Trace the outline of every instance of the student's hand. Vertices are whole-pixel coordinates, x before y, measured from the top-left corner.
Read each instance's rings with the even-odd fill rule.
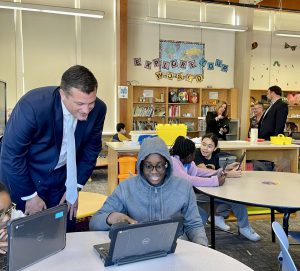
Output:
[[[138,221],[134,220],[128,216],[122,213],[116,212],[112,212],[107,218],[107,223],[111,225],[118,223],[125,222],[129,223],[130,224],[136,224],[137,222]]]
[[[238,170],[240,165],[240,163],[239,162],[235,162],[233,163],[232,163],[226,166],[226,173],[233,170]]]
[[[222,186],[225,182],[225,174],[221,173],[223,174],[221,174],[218,176],[219,186]]]
[[[233,170],[229,171],[226,171],[226,176],[230,178],[238,178],[242,176],[242,174],[241,170]]]
[[[0,254],[6,254],[8,245],[8,242],[6,241],[0,241]]]
[[[6,225],[10,219],[9,215],[5,215],[1,220],[0,238],[0,254],[5,254],[7,251],[7,245],[8,247],[7,238],[8,238]]]
[[[66,202],[68,207],[69,216],[70,218],[68,219],[72,220],[72,218],[77,216],[78,206],[78,196],[77,199],[74,203],[75,204],[72,204],[67,201],[66,200],[66,191],[61,199],[59,204],[62,204]]]
[[[36,213],[45,209],[47,209],[47,207],[44,201],[37,195],[32,198],[26,201],[25,207],[25,211],[24,214],[26,215],[30,215]]]

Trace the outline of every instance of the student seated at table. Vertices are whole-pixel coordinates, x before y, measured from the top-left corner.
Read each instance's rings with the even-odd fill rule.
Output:
[[[112,141],[119,142],[131,140],[125,136],[126,134],[125,124],[123,123],[118,123],[116,127],[117,133],[112,137]]]
[[[0,254],[5,254],[7,249],[7,231],[6,226],[10,219],[14,219],[25,215],[21,212],[23,211],[15,210],[15,204],[12,203],[11,198],[5,186],[1,183],[0,184]]]
[[[145,139],[142,144],[138,155],[137,168],[138,176],[133,176],[119,184],[111,195],[107,199],[103,206],[92,218],[90,222],[90,230],[109,230],[111,225],[119,222],[136,223],[146,221],[159,220],[181,215],[183,216],[183,232],[189,241],[207,246],[208,242],[203,224],[199,214],[193,189],[191,184],[184,179],[173,175],[173,166],[170,154],[166,145],[159,137]]]
[[[171,152],[174,169],[174,175],[183,177],[190,181],[192,185],[197,187],[206,186],[219,186],[224,184],[225,180],[225,175],[230,174],[232,178],[235,174],[236,177],[241,176],[241,172],[235,172],[240,164],[235,163],[228,165],[225,172],[221,169],[215,169],[217,170],[197,167],[194,161],[196,150],[195,143],[189,139],[182,136],[179,136],[172,147]],[[255,232],[249,224],[247,210],[245,206],[237,203],[225,202],[233,212],[237,218],[240,233],[248,239],[252,241],[256,241],[260,240],[260,236]],[[217,213],[217,217],[215,217],[216,226],[225,230],[230,230],[229,226],[225,224],[224,219]],[[197,201],[201,203],[209,202],[209,197],[201,193],[197,193]],[[200,206],[199,211],[204,223],[207,221],[208,215]],[[216,202],[224,203],[224,201],[217,200]],[[211,142],[207,142],[208,144],[212,144],[212,139]]]

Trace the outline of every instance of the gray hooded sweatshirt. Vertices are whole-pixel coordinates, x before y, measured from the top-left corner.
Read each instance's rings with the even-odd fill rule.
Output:
[[[137,168],[138,175],[130,178],[119,184],[111,195],[107,199],[103,206],[92,218],[90,222],[90,230],[109,230],[110,228],[106,221],[109,214],[113,212],[119,212],[127,215],[138,222],[164,219],[179,215],[183,215],[183,231],[192,242],[207,246],[208,242],[201,218],[199,214],[194,193],[192,187],[191,183],[184,179],[173,175],[173,169],[172,160],[166,145],[159,137],[145,139],[142,144],[138,155]],[[156,186],[151,185],[145,178],[141,169],[141,163],[149,154],[159,154],[167,160],[169,165],[166,171],[166,175],[164,180],[160,185]]]

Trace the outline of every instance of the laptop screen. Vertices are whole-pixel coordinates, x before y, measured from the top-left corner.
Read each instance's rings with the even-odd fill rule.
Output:
[[[8,254],[8,262],[9,270],[19,270],[25,267],[43,259],[63,249],[66,243],[66,229],[67,207],[66,205],[60,205],[29,216],[14,220],[10,224],[8,228],[9,241]]]
[[[115,243],[114,250],[112,257],[112,262],[118,262],[119,259],[123,259],[127,257],[134,256],[145,255],[145,254],[157,251],[163,251],[168,253],[174,241],[176,234],[178,226],[178,220],[176,223],[175,221],[169,223],[153,225],[142,227],[127,229],[118,232]]]

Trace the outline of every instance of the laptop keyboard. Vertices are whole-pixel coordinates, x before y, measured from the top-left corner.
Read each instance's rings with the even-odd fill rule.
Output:
[[[7,270],[7,255],[0,255],[0,270],[2,271],[3,269],[3,271]]]

